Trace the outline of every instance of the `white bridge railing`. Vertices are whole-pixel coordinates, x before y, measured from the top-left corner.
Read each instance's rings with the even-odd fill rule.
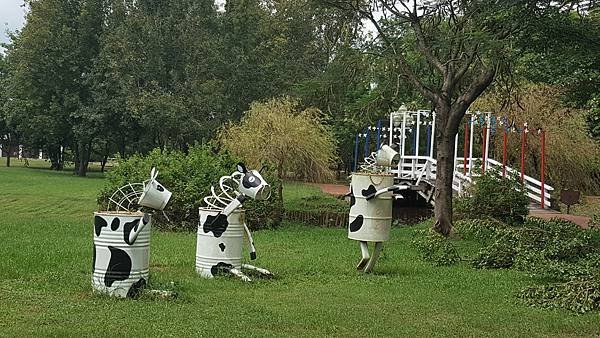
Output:
[[[428,156],[403,156],[397,168],[390,171],[398,178],[402,180],[409,180],[413,181],[417,184],[423,181],[435,187],[437,161],[433,158]],[[471,184],[472,178],[481,174],[472,170],[475,162],[481,165],[482,158],[467,158],[467,171],[465,175],[464,170],[464,158],[456,158],[454,175],[452,187],[454,191],[460,194],[465,193],[465,189]],[[523,179],[526,192],[530,200],[541,205],[542,195],[544,202],[544,208],[549,208],[551,205],[550,199],[554,188],[534,178],[527,175],[523,175]],[[497,172],[502,173],[502,163],[488,158],[485,167],[498,169]],[[506,166],[506,175],[519,175],[518,171],[510,167]]]

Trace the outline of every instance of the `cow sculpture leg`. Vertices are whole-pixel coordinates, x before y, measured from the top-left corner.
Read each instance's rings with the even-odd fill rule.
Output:
[[[359,241],[360,248],[361,250],[362,258],[359,262],[357,266],[357,270],[361,270],[365,267],[369,260],[370,256],[368,249],[368,243],[365,241]]]
[[[383,242],[375,242],[373,253],[372,255],[369,254],[368,247],[368,242],[364,241],[359,241],[362,257],[357,266],[357,270],[367,273],[371,272],[379,257],[383,247]]]
[[[269,271],[263,268],[261,268],[248,264],[242,264],[242,269],[244,269],[258,272],[259,274],[269,277],[274,275]]]
[[[367,273],[371,272],[381,252],[383,246],[383,242],[375,242],[375,245],[373,253],[365,268],[364,267],[364,272]]]

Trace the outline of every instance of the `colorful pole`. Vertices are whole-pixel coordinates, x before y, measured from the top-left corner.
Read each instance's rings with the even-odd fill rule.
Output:
[[[356,134],[355,141],[354,156],[353,171],[355,172],[357,168],[358,157],[359,145],[359,134]]]
[[[541,192],[541,208],[544,209],[545,207],[545,131],[541,130],[540,136],[541,140]]]
[[[468,120],[465,124],[464,144],[463,155],[463,172],[465,176],[467,173],[467,158],[468,154],[469,138],[469,124]]]
[[[522,145],[521,150],[521,181],[524,182],[525,159],[526,139],[526,128],[523,128],[521,138]]]
[[[487,126],[484,125],[483,130],[482,150],[482,173],[485,173],[486,153],[486,149],[487,131]]]
[[[426,131],[427,145],[427,150],[431,149],[431,136],[432,126],[428,124],[427,127]],[[431,152],[430,153],[431,155]]]
[[[503,151],[502,170],[502,176],[505,177],[506,177],[506,171],[507,151],[507,132],[505,127],[503,134]]]

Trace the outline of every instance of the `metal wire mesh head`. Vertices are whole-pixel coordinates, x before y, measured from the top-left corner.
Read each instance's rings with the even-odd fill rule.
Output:
[[[141,183],[129,183],[119,188],[113,193],[109,199],[108,208],[107,206],[108,211],[116,211],[133,212],[138,210],[141,208],[138,203],[140,197],[144,189],[144,185]]]

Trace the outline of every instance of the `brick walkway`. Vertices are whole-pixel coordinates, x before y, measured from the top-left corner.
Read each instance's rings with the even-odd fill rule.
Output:
[[[558,218],[574,222],[576,224],[585,229],[588,228],[588,223],[591,217],[584,216],[580,216],[568,214],[564,214],[554,210],[546,209],[542,209],[536,206],[531,205],[530,208],[529,216],[533,217],[537,217],[548,220],[554,218]],[[313,184],[321,188],[324,193],[336,196],[346,195],[349,191],[349,185],[329,184]]]
[[[590,217],[584,216],[580,216],[568,214],[561,213],[557,211],[553,210],[546,209],[542,209],[536,206],[530,206],[529,216],[533,217],[537,217],[548,220],[554,218],[558,218],[570,221],[578,225],[582,228],[587,229],[589,221],[590,221]]]
[[[317,183],[319,184],[313,184],[315,185],[321,188],[321,189],[324,193],[336,196],[340,196],[345,195],[349,192],[349,185],[329,184],[323,184]]]

